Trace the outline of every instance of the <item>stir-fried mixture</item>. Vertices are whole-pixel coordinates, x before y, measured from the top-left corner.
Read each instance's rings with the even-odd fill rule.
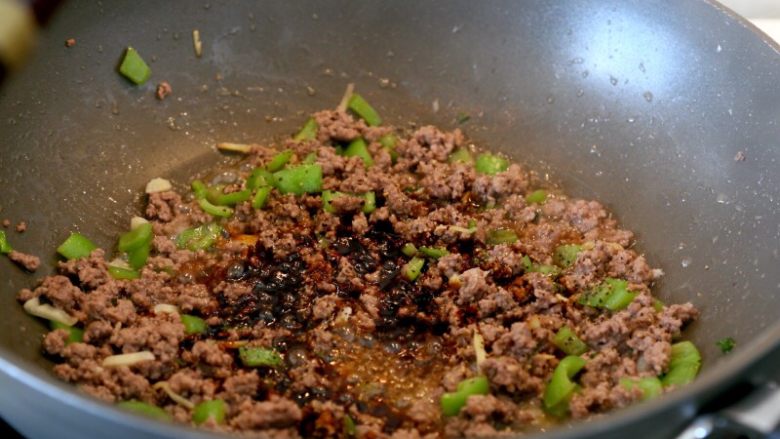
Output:
[[[116,260],[79,233],[73,233],[57,250],[66,260],[35,288],[22,290],[18,296],[27,311],[52,323],[42,349],[55,360],[54,373],[92,396],[151,417],[252,436],[295,437],[463,437],[537,429],[569,418],[580,419],[654,397],[694,380],[702,359],[693,343],[679,340],[682,327],[698,315],[692,304],[666,305],[651,295],[651,285],[662,274],[633,249],[633,237],[598,202],[571,198],[541,185],[532,174],[500,155],[475,149],[458,129],[447,133],[430,125],[404,131],[381,125],[380,115],[360,96],[349,91],[337,109],[316,112],[296,135],[278,145],[219,144],[219,148],[247,155],[236,169],[190,182],[180,191],[164,178],[149,181],[147,208],[118,239]]]

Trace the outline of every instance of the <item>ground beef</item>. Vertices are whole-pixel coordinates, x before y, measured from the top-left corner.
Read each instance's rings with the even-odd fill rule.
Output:
[[[156,90],[155,95],[158,100],[164,100],[168,96],[172,94],[172,88],[170,84],[166,81],[161,81],[157,86]]]
[[[192,405],[219,398],[228,406],[224,422],[206,421],[204,428],[256,437],[343,437],[344,426],[354,422],[356,436],[376,438],[494,437],[545,427],[554,420],[543,411],[544,388],[565,354],[554,343],[556,332],[568,325],[586,345],[585,366],[573,379],[581,389],[570,398],[569,411],[578,420],[641,400],[641,391],[624,387],[620,379],[659,376],[668,372],[672,347],[698,312],[692,304],[658,305],[650,288],[662,273],[633,248],[633,233],[622,228],[600,202],[570,198],[551,188],[542,204],[525,199],[541,182],[516,163],[493,175],[478,172],[472,163],[448,163],[452,152],[467,145],[463,133],[424,126],[407,131],[370,126],[347,111],[321,111],[312,116],[319,127],[315,139],[283,142],[279,148],[253,144],[245,163],[227,172],[202,178],[225,194],[241,192],[253,167],[265,166],[282,148],[292,151],[291,164],[306,159],[322,167],[324,190],[339,191],[326,213],[320,194],[283,195],[273,190],[263,209],[254,209],[249,201],[237,203],[230,218],[212,218],[189,193],[170,191],[149,194],[144,214],[153,227],[150,255],[135,279],[113,279],[105,251],[98,249],[85,258],[59,262],[56,273],[18,294],[20,303],[35,298],[68,314],[84,332],[80,340],[64,328],[50,331],[43,339],[42,350],[57,362],[53,373],[87,393],[109,402],[135,399],[160,406],[178,422],[191,423]],[[462,380],[482,374],[489,380],[490,394],[470,396],[457,416],[442,417],[439,400],[444,392],[456,392]],[[583,303],[610,278],[624,280],[635,297],[624,309],[609,311]],[[188,248],[178,237],[185,229],[215,222],[224,229],[204,248]],[[106,357],[149,351],[155,358],[124,367],[103,367]],[[362,136],[375,163],[367,168],[361,157],[343,156],[344,146]],[[37,258],[14,252],[8,256],[29,269],[37,267]],[[557,251],[564,243],[580,249],[569,261],[562,261]],[[377,204],[372,212],[365,207],[365,194],[373,191]],[[483,339],[485,359],[474,350],[477,334]],[[158,92],[160,99],[170,92],[161,82]],[[386,149],[387,136],[394,136],[394,149]],[[179,405],[168,391],[190,402]]]
[[[39,257],[13,250],[8,254],[9,259],[16,263],[26,270],[32,272],[36,271],[40,265],[40,261]]]
[[[27,229],[27,224],[25,221],[21,221],[16,225],[15,229],[18,233],[22,233],[26,231]]]

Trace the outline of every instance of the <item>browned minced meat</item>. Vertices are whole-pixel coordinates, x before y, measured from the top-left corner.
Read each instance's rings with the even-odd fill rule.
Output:
[[[77,41],[76,40],[75,38],[68,38],[65,42],[65,46],[69,48],[75,46]]]
[[[11,226],[11,222],[9,218],[8,220],[7,218],[2,220],[2,226],[6,228],[7,228]]]
[[[36,271],[40,265],[40,261],[39,257],[13,250],[8,254],[9,259],[16,263],[22,267],[26,270],[32,272]]]
[[[160,385],[194,404],[221,398],[228,406],[224,423],[207,422],[201,427],[256,436],[291,437],[342,437],[345,416],[355,422],[358,437],[422,438],[500,435],[546,427],[555,421],[542,410],[545,386],[564,354],[551,341],[566,324],[589,346],[584,369],[574,378],[582,389],[570,399],[570,415],[580,419],[640,400],[640,392],[622,387],[620,379],[663,375],[668,370],[671,345],[698,312],[691,304],[669,305],[656,310],[650,287],[663,272],[651,268],[644,256],[634,250],[633,233],[622,229],[600,202],[569,198],[553,188],[544,204],[529,204],[524,197],[541,183],[516,163],[495,175],[480,175],[471,164],[448,164],[449,154],[466,145],[463,133],[426,126],[407,132],[369,126],[345,112],[321,111],[314,116],[320,127],[315,140],[283,144],[294,152],[293,165],[311,153],[323,170],[323,189],[342,192],[331,203],[334,213],[324,212],[319,194],[283,195],[273,191],[264,209],[253,209],[249,201],[237,204],[232,218],[216,219],[204,213],[190,193],[165,192],[150,194],[144,214],[154,229],[151,255],[137,280],[116,280],[110,276],[104,250],[96,250],[87,258],[59,263],[59,274],[44,278],[37,287],[19,292],[20,302],[34,297],[73,316],[84,331],[83,342],[69,343],[66,330],[51,331],[43,341],[43,350],[58,362],[53,372],[91,395],[110,402],[135,399],[163,407],[177,422],[191,422],[191,409],[172,400]],[[626,309],[613,312],[586,307],[577,300],[607,278],[625,279],[636,297]],[[458,416],[443,418],[438,404],[442,393],[456,390],[459,381],[482,373],[490,381],[490,395],[470,397]],[[225,183],[225,193],[242,190],[252,166],[264,166],[275,154],[274,148],[256,145],[247,159],[248,165],[217,175],[211,183]],[[175,239],[183,230],[215,221],[225,229],[212,249],[194,251],[177,247]],[[405,277],[404,244],[447,249],[440,259],[426,258],[420,277],[412,282]],[[284,359],[278,367],[245,367],[239,355],[240,346],[273,349]],[[364,137],[376,164],[367,169],[360,158],[338,155],[335,146]],[[149,350],[155,359],[119,369],[100,366],[107,356]],[[582,246],[573,262],[549,275],[533,268],[556,263],[555,251],[562,243]],[[180,313],[203,317],[207,331],[188,335],[178,315],[154,310],[160,304],[174,305]],[[492,245],[492,230],[514,230],[518,241]],[[487,356],[477,371],[473,337],[481,333]],[[381,136],[396,133],[395,159],[378,143]],[[376,210],[365,213],[365,191],[376,195]],[[37,261],[12,252],[11,257],[25,265]]]
[[[162,81],[157,85],[155,95],[158,100],[164,100],[168,96],[172,94],[172,88],[170,84],[166,81]]]
[[[27,223],[24,221],[22,221],[18,223],[15,228],[18,233],[22,233],[26,231],[27,229]]]

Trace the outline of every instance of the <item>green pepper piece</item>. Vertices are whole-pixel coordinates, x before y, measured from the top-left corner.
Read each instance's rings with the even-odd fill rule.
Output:
[[[456,391],[465,393],[469,396],[474,395],[484,395],[488,394],[490,389],[488,379],[484,376],[477,376],[475,377],[469,378],[462,381],[456,386]]]
[[[627,287],[613,287],[613,290],[603,306],[607,309],[614,312],[622,310],[628,307],[630,303],[634,300],[637,295],[638,294],[627,290]]]
[[[628,282],[622,279],[606,278],[604,281],[592,290],[584,294],[578,299],[578,303],[595,308],[606,309],[615,312],[626,308],[636,296],[637,294],[627,290]]]
[[[420,253],[430,258],[437,259],[446,255],[450,253],[445,248],[427,247],[423,246],[419,248]]]
[[[568,355],[581,355],[588,351],[588,347],[576,334],[569,326],[562,326],[553,338],[553,344]]]
[[[133,47],[128,47],[125,52],[123,59],[119,67],[119,71],[122,75],[135,84],[140,85],[146,82],[151,75],[151,70],[144,60],[143,60],[138,52]]]
[[[226,403],[220,399],[216,399],[202,402],[194,407],[192,414],[192,420],[196,425],[200,425],[211,419],[217,424],[223,424],[225,419],[226,407]]]
[[[0,230],[0,253],[5,254],[7,254],[14,250],[13,249],[9,243],[6,236],[5,232]]]
[[[382,146],[385,151],[387,151],[391,158],[391,163],[395,164],[397,160],[399,155],[395,149],[397,144],[397,137],[393,134],[387,134],[380,137],[379,142]]]
[[[496,229],[488,231],[486,238],[486,243],[489,245],[510,244],[518,241],[518,237],[514,230],[508,229]]]
[[[478,173],[489,175],[493,175],[507,170],[509,166],[509,161],[501,156],[495,155],[488,153],[483,153],[477,156],[475,164],[475,168]]]
[[[370,214],[376,210],[376,197],[374,191],[369,191],[371,192],[367,192],[363,195],[364,199],[364,203],[362,209],[363,213]]]
[[[314,152],[308,153],[302,162],[304,164],[313,164],[317,162],[318,157],[317,153]]]
[[[84,330],[76,327],[66,325],[60,322],[54,321],[52,319],[49,323],[51,330],[56,330],[60,329],[64,330],[68,332],[68,337],[66,340],[66,345],[79,342],[83,342]]]
[[[107,272],[115,279],[126,280],[130,280],[139,278],[140,276],[139,272],[135,270],[127,268],[114,266],[108,266]]]
[[[282,366],[283,360],[279,353],[272,349],[259,347],[241,347],[239,350],[239,356],[243,365],[250,367],[259,367],[261,366],[274,367]]]
[[[152,224],[147,222],[140,225],[134,229],[120,236],[118,246],[119,251],[124,252],[129,252],[145,245],[152,241],[153,237],[153,231]]]
[[[553,372],[552,377],[545,389],[543,400],[545,410],[556,416],[563,416],[568,410],[568,403],[578,386],[571,379],[585,366],[586,362],[583,358],[577,356],[567,356],[561,360]]]
[[[258,188],[255,194],[254,198],[252,202],[252,207],[256,209],[263,209],[267,203],[272,188],[267,186],[265,187]]]
[[[281,170],[289,161],[293,155],[293,151],[288,149],[277,154],[270,160],[266,167],[270,172],[275,172]]]
[[[249,200],[251,197],[251,190],[246,189],[226,194],[225,194],[220,191],[208,191],[206,199],[215,206],[230,206]]]
[[[656,377],[649,377],[634,379],[625,377],[620,379],[621,386],[630,391],[638,387],[642,393],[642,399],[643,401],[652,399],[659,396],[663,393],[663,387],[661,381]]]
[[[536,263],[532,261],[528,255],[524,255],[521,259],[525,272],[537,272],[546,275],[556,276],[561,273],[559,267],[551,265],[543,264]]]
[[[321,193],[321,199],[323,207],[323,211],[334,214],[336,213],[336,209],[332,206],[331,202],[335,199],[339,197],[345,195],[341,192],[337,191],[326,190]]]
[[[247,179],[245,184],[246,188],[252,190],[265,186],[275,186],[275,180],[272,173],[264,168],[255,168]]]
[[[664,387],[673,385],[678,386],[682,386],[688,384],[693,381],[698,374],[701,364],[701,356],[695,345],[690,340],[672,344],[670,360],[667,373],[660,379]]]
[[[360,157],[363,161],[365,166],[369,167],[373,165],[374,161],[368,150],[366,142],[362,138],[358,138],[349,143],[347,147],[344,151],[344,156],[349,157],[355,156]]]
[[[404,275],[408,280],[413,281],[417,279],[420,275],[423,267],[425,263],[425,259],[415,256],[408,262],[404,265],[402,271]]]
[[[449,417],[458,415],[462,407],[465,406],[468,396],[463,393],[459,392],[450,392],[442,394],[440,401],[441,410],[444,415]]]
[[[653,307],[656,312],[662,312],[665,305],[662,301],[656,298],[654,298],[653,301]]]
[[[526,196],[526,202],[529,204],[542,204],[546,201],[547,197],[547,191],[539,189],[531,193]]]
[[[303,164],[296,166],[290,166],[273,174],[275,181],[276,188],[283,194],[292,193],[298,195],[305,193],[313,193],[322,191],[322,167],[318,164]]]
[[[459,148],[450,154],[448,158],[448,162],[452,164],[461,163],[469,165],[474,163],[474,159],[470,151],[466,148]]]
[[[317,134],[319,126],[314,118],[310,117],[305,123],[301,129],[298,133],[294,135],[293,140],[297,142],[316,139]]]
[[[230,217],[233,213],[233,209],[225,206],[217,206],[208,201],[205,197],[198,199],[198,203],[202,210],[206,213],[216,217]]]
[[[77,259],[89,256],[93,250],[97,249],[96,245],[83,235],[73,232],[57,249],[58,253],[67,259]]]
[[[172,416],[160,407],[136,400],[130,400],[128,401],[123,401],[116,404],[120,408],[127,410],[146,417],[163,421],[172,421]]]
[[[195,180],[190,184],[196,199],[204,199],[207,195],[207,187],[201,180]]]
[[[486,377],[482,376],[477,376],[461,381],[457,386],[456,392],[443,393],[440,402],[442,413],[446,416],[457,416],[464,405],[466,404],[468,397],[475,395],[487,395],[490,390],[489,383]]]
[[[408,257],[412,257],[416,255],[418,251],[414,244],[410,243],[407,243],[402,247],[401,252]]]
[[[181,249],[186,248],[193,251],[208,249],[215,243],[222,233],[223,231],[222,227],[214,223],[203,225],[197,227],[184,230],[177,236],[175,240],[177,247]]]
[[[603,282],[593,289],[581,295],[578,299],[578,303],[584,305],[594,308],[603,308],[610,293],[611,293],[611,289],[607,283]]]
[[[356,93],[353,93],[348,102],[347,108],[356,114],[366,122],[370,126],[377,126],[381,124],[382,120],[376,111],[363,97]]]
[[[556,264],[563,268],[567,268],[573,265],[582,249],[581,245],[571,244],[565,244],[557,247],[554,252],[553,259]]]
[[[150,253],[151,247],[151,243],[147,241],[147,243],[135,249],[131,250],[127,253],[128,257],[128,263],[133,269],[138,270],[142,268],[145,265]]]
[[[196,334],[201,334],[207,332],[208,326],[204,319],[196,316],[185,314],[180,315],[180,319],[185,328],[185,333],[189,335]]]
[[[354,437],[356,434],[356,426],[354,421],[349,415],[345,415],[343,419],[343,435],[347,437]]]

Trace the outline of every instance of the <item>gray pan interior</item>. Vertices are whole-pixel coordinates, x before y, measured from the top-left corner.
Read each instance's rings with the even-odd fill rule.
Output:
[[[671,431],[696,406],[733,381],[748,365],[775,349],[780,332],[774,324],[780,314],[778,257],[780,181],[780,87],[778,46],[751,26],[715,4],[703,1],[651,1],[381,2],[230,2],[226,1],[172,2],[126,0],[105,2],[69,1],[44,33],[31,64],[0,89],[0,218],[27,220],[31,229],[23,235],[8,233],[15,247],[42,256],[45,266],[34,276],[25,275],[4,258],[0,262],[0,385],[0,412],[28,433],[55,432],[61,437],[111,434],[116,437],[181,435],[182,430],[124,415],[72,393],[48,376],[49,363],[39,355],[43,324],[26,316],[14,299],[15,293],[52,269],[55,248],[71,230],[80,230],[108,249],[139,205],[144,183],[159,175],[186,184],[187,176],[226,160],[213,149],[214,142],[268,140],[291,134],[312,110],[334,106],[349,81],[391,122],[401,125],[413,120],[454,128],[459,112],[472,116],[462,127],[475,142],[505,153],[548,176],[572,195],[600,199],[613,210],[625,227],[636,231],[649,262],[667,272],[656,292],[667,302],[692,301],[702,309],[702,319],[689,332],[705,355],[705,368],[700,382],[668,397],[559,434],[565,436],[621,437],[627,425],[642,426],[661,415],[666,416],[655,432]],[[134,45],[152,65],[153,79],[143,87],[132,87],[113,71],[125,46]],[[724,358],[713,343],[728,335],[740,343],[736,353]],[[153,97],[154,83],[163,80],[171,82],[175,94],[161,103]],[[190,34],[199,28],[204,46],[203,58],[195,58]],[[65,49],[63,41],[74,36],[77,46]],[[746,160],[733,159],[740,150]]]

